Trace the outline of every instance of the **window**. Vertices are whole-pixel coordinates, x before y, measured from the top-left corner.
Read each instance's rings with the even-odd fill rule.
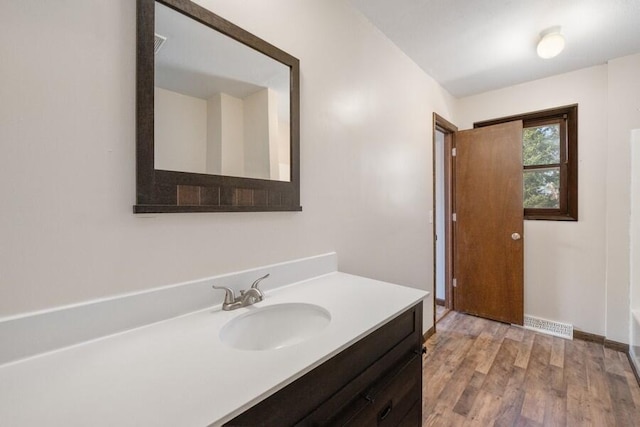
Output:
[[[562,220],[577,221],[578,215],[577,190],[577,105],[563,107],[475,123],[476,128],[517,120],[523,120],[523,206],[525,219],[536,220]]]
[[[524,169],[523,184],[523,203],[525,209],[560,209],[560,182],[562,157],[561,152],[565,145],[566,133],[564,119],[553,119],[529,124],[523,128],[523,165]]]

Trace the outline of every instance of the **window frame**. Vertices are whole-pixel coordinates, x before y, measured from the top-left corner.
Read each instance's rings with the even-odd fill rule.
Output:
[[[578,104],[565,106],[483,121],[473,123],[475,128],[479,128],[519,120],[523,121],[523,128],[537,126],[559,121],[561,123],[560,158],[560,209],[538,208],[524,208],[524,219],[533,220],[578,221]],[[527,167],[523,166],[523,174]],[[527,170],[535,170],[534,167]]]

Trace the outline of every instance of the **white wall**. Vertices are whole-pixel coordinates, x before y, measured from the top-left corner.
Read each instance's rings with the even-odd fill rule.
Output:
[[[629,248],[630,208],[631,156],[630,143],[632,130],[640,127],[640,53],[608,62],[608,129],[607,144],[608,150],[606,168],[606,212],[607,216],[606,227],[607,239],[606,243],[607,287],[606,336],[614,341],[628,342],[629,330],[629,291],[630,281]]]
[[[155,158],[155,168],[176,171],[184,171],[202,173],[206,173],[207,133],[207,101],[157,87],[154,91],[154,112]]]
[[[637,314],[630,317],[630,329],[629,341],[635,358],[640,357],[640,129],[636,129],[632,132],[631,143],[631,190],[630,245],[631,249],[630,254],[630,309]],[[640,365],[640,359],[636,359],[636,363]]]
[[[267,88],[267,107],[268,115],[269,155],[270,175],[270,179],[277,180],[281,180],[279,162],[280,156],[279,152],[280,148],[280,132],[278,128],[279,124],[278,115],[278,93],[272,89]]]
[[[278,144],[279,146],[278,151],[279,155],[278,162],[280,180],[286,181],[290,181],[290,163],[291,165],[290,156],[290,122],[280,120],[278,123]]]
[[[432,207],[431,111],[452,119],[453,99],[343,0],[302,1],[296,0],[210,0],[198,2],[301,60],[301,213],[256,213],[132,215],[135,198],[135,2],[128,0],[70,0],[46,3],[39,0],[11,0],[0,2],[0,134],[0,193],[4,196],[0,215],[0,316],[4,316],[164,285],[336,250],[341,270],[432,291],[432,239],[427,214]],[[425,328],[432,325],[431,297],[425,307]]]
[[[206,169],[207,172],[213,174],[221,174],[222,166],[222,147],[223,143],[222,110],[222,94],[216,93],[207,100],[207,119],[206,123],[207,129]]]
[[[549,319],[572,323],[577,328],[589,332],[603,335],[612,340],[625,343],[629,342],[629,250],[630,150],[629,145],[631,130],[640,126],[640,54],[610,61],[605,65],[585,69],[462,99],[459,104],[459,127],[468,128],[476,121],[575,103],[579,103],[579,219],[578,223],[543,221],[525,221],[525,313]]]
[[[577,328],[592,333],[605,335],[606,286],[605,222],[607,139],[607,66],[602,65],[461,99],[456,123],[460,129],[468,129],[477,121],[528,112],[575,103],[579,104],[578,130],[579,134],[579,222],[540,221],[525,221],[525,313],[552,320],[571,323]]]
[[[263,89],[248,96],[243,99],[244,109],[244,152],[245,176],[253,178],[270,179],[274,178],[271,173],[272,167],[272,157],[270,151],[271,141],[271,135],[275,130],[270,127],[270,120],[269,98],[270,94],[268,89]],[[273,116],[274,121],[277,118]]]
[[[240,99],[224,93],[218,93],[208,100],[209,112],[208,134],[211,138],[209,147],[214,148],[208,154],[210,164],[215,166],[208,172],[232,176],[245,176],[245,148],[244,144],[245,134],[245,119],[244,102]]]

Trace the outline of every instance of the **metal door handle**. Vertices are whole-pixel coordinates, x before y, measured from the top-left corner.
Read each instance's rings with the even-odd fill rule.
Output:
[[[521,239],[521,235],[518,233],[512,233],[511,238],[514,240],[519,240]]]

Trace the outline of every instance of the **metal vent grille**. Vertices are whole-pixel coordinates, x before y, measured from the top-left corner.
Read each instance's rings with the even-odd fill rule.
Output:
[[[167,38],[156,33],[155,35],[154,42],[154,54],[157,54],[162,46],[166,42]]]
[[[568,339],[573,339],[573,325],[559,322],[542,319],[527,315],[524,315],[524,328],[547,334]]]

